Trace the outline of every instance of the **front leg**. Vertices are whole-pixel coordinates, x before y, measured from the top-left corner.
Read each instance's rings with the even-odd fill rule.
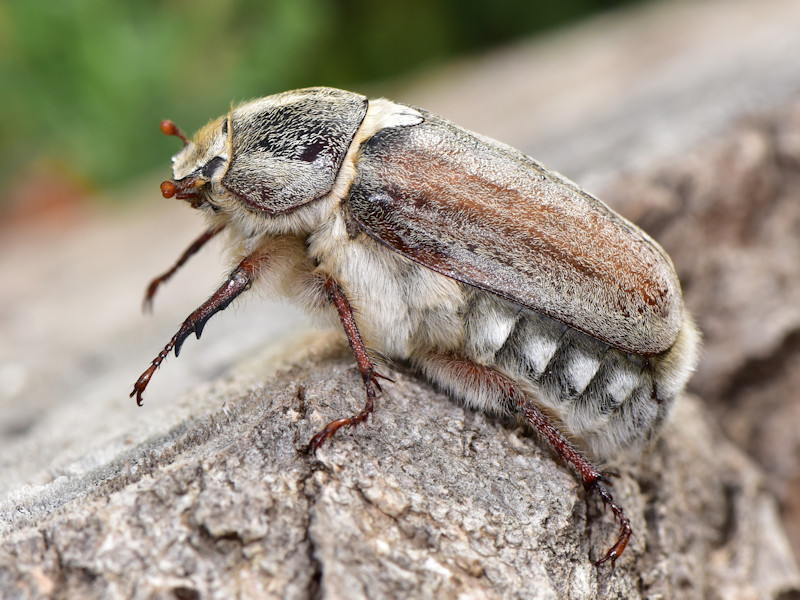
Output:
[[[337,281],[328,275],[324,280],[322,285],[329,301],[336,307],[365,386],[367,399],[364,407],[361,412],[354,416],[335,420],[329,423],[311,439],[308,448],[309,452],[314,453],[329,438],[335,434],[338,429],[345,426],[354,426],[366,421],[373,411],[377,391],[381,391],[377,378],[389,379],[376,372],[370,360],[356,324],[352,307]]]
[[[138,405],[142,406],[143,394],[152,376],[166,357],[174,348],[176,357],[178,356],[182,345],[186,338],[192,333],[199,339],[206,323],[213,315],[229,306],[232,301],[251,286],[257,270],[266,257],[260,253],[255,253],[246,257],[230,274],[228,278],[213,295],[187,318],[176,333],[136,382],[130,396],[136,395]]]
[[[168,270],[152,280],[148,286],[143,302],[143,311],[148,311],[152,310],[153,299],[158,288],[167,281],[196,253],[211,239],[223,230],[225,225],[208,228],[203,234],[193,241],[191,245],[184,251],[174,265]]]

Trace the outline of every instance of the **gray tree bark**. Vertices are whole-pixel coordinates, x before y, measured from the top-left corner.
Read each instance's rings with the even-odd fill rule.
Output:
[[[797,574],[770,495],[756,466],[720,434],[693,396],[683,397],[664,436],[645,457],[616,465],[615,492],[633,520],[635,537],[614,570],[591,564],[615,538],[617,525],[586,496],[577,481],[521,426],[465,409],[401,368],[369,426],[338,436],[312,459],[304,451],[310,437],[329,420],[359,410],[363,384],[341,339],[311,339],[264,383],[253,385],[249,374],[261,376],[276,366],[254,360],[231,380],[200,392],[224,400],[223,408],[184,423],[80,476],[58,480],[6,508],[2,516],[15,524],[0,546],[0,587],[8,597],[66,596],[88,598],[312,597],[343,598],[440,597],[752,597],[792,588]]]
[[[637,31],[614,46],[614,56],[635,56],[641,40],[668,39],[670,33],[700,30],[710,14],[718,16],[716,29],[687,39],[659,59],[672,67],[681,104],[637,87],[644,72],[661,64],[655,59],[599,72],[578,90],[610,78],[631,97],[621,110],[612,95],[591,115],[572,107],[583,127],[541,140],[542,152],[436,107],[444,96],[411,100],[525,149],[580,181],[593,181],[608,201],[651,233],[673,255],[688,301],[706,336],[703,363],[660,439],[646,453],[607,465],[620,474],[612,490],[632,520],[635,536],[614,570],[592,564],[616,538],[617,526],[532,434],[517,422],[465,409],[399,364],[391,372],[373,419],[365,427],[339,433],[312,458],[304,451],[309,439],[328,421],[360,410],[364,388],[342,335],[294,332],[247,359],[236,345],[253,325],[231,325],[203,344],[219,344],[240,357],[232,371],[174,399],[152,388],[144,410],[104,399],[102,414],[89,407],[113,385],[99,380],[88,387],[71,387],[66,377],[56,381],[64,406],[48,408],[47,418],[17,411],[18,436],[6,425],[0,507],[0,596],[11,598],[220,598],[243,597],[336,598],[793,598],[800,594],[800,577],[791,544],[800,549],[800,433],[796,384],[800,343],[800,68],[777,56],[799,57],[798,11],[781,2],[677,4],[671,17],[661,5],[587,26],[547,42],[515,48],[461,74],[466,90],[506,69],[510,82],[523,80],[530,61],[546,72],[566,55],[600,56],[609,32]],[[644,124],[661,121],[670,141],[646,153],[628,143],[632,115],[644,139],[661,139]],[[144,342],[127,332],[128,355],[120,387],[150,358]],[[111,348],[119,331],[109,327],[86,343]],[[698,115],[714,115],[713,126],[698,134]],[[161,370],[167,371],[193,358],[188,350]],[[701,55],[710,46],[719,62],[687,59]],[[567,159],[571,142],[582,149],[572,166]],[[742,55],[735,70],[719,69]],[[85,363],[95,355],[75,352]],[[714,93],[734,89],[734,98]]]

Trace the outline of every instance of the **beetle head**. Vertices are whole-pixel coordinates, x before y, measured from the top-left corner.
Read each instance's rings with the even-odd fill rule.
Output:
[[[195,134],[190,142],[171,121],[166,120],[161,122],[161,132],[178,137],[184,142],[184,148],[172,158],[174,179],[161,182],[161,193],[166,198],[175,197],[189,201],[194,208],[209,207],[219,210],[218,205],[210,203],[210,198],[215,195],[215,187],[217,192],[222,191],[220,181],[222,167],[228,164],[230,155],[228,137],[228,116],[210,122]]]
[[[248,102],[235,107],[227,116],[214,120],[197,132],[191,141],[185,141],[185,146],[173,159],[174,180],[162,183],[162,195],[189,200],[193,207],[209,206],[214,209],[233,210],[245,203],[251,211],[275,215],[283,214],[324,196],[331,191],[350,144],[366,113],[368,99],[359,95],[331,88],[310,88],[280,94]],[[161,130],[180,137],[180,131],[170,123]]]

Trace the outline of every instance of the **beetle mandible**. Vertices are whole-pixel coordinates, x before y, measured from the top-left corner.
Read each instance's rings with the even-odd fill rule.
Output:
[[[173,158],[173,179],[161,183],[162,196],[183,199],[205,214],[210,225],[169,270],[149,284],[144,303],[150,304],[158,287],[211,238],[225,230],[238,263],[221,287],[189,316],[133,387],[138,404],[155,370],[173,349],[176,355],[190,333],[199,338],[206,321],[257,281],[267,281],[311,311],[333,311],[342,323],[366,389],[366,404],[359,414],[331,422],[309,441],[312,452],[339,429],[367,421],[381,387],[371,352],[412,364],[434,383],[475,408],[519,414],[573,470],[586,489],[607,504],[620,524],[619,538],[597,563],[616,562],[632,535],[630,521],[608,491],[606,478],[584,454],[600,460],[624,449],[641,447],[655,436],[698,361],[699,334],[683,304],[679,281],[668,255],[647,234],[570,181],[513,148],[465,130],[419,108],[336,89],[319,87],[291,91],[243,103],[199,130],[190,142],[170,120],[161,123],[162,132],[180,137],[185,147]]]

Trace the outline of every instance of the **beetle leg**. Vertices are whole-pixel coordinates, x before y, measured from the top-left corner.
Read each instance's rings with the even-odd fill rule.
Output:
[[[574,445],[554,426],[539,408],[523,396],[517,400],[517,409],[522,415],[526,422],[542,436],[558,455],[563,460],[575,471],[584,487],[588,492],[597,494],[603,502],[604,506],[608,506],[620,524],[620,532],[616,542],[596,564],[598,566],[610,560],[613,566],[628,544],[632,531],[631,524],[622,507],[614,501],[613,497],[605,484],[610,485],[606,475],[600,471],[576,449]]]
[[[370,360],[355,321],[352,307],[338,283],[331,277],[327,277],[323,282],[323,288],[329,299],[336,308],[343,326],[353,353],[366,390],[367,401],[361,412],[354,416],[335,420],[329,423],[312,438],[308,446],[308,451],[313,453],[342,427],[347,426],[355,426],[366,421],[373,411],[377,391],[382,391],[377,379],[384,379],[391,380],[379,374],[375,369]]]
[[[574,471],[587,491],[598,495],[605,506],[609,507],[620,524],[620,533],[615,543],[595,565],[600,565],[608,561],[613,565],[625,549],[632,533],[631,525],[621,506],[616,503],[606,486],[610,485],[606,475],[596,468],[552,423],[544,413],[521,392],[516,390],[513,382],[494,370],[462,357],[433,354],[422,359],[420,364],[430,378],[457,396],[469,401],[472,395],[475,405],[489,404],[498,409],[504,407],[519,412],[528,425],[539,433],[560,458]]]
[[[178,356],[182,345],[186,338],[192,333],[199,339],[206,323],[213,315],[227,307],[234,299],[251,286],[256,270],[265,258],[263,253],[254,253],[245,258],[231,273],[228,278],[211,297],[192,313],[182,324],[177,332],[152,362],[150,366],[140,377],[135,384],[130,396],[136,395],[138,405],[142,405],[142,395],[152,376],[166,357],[174,348],[176,357]]]
[[[224,229],[224,225],[208,228],[203,234],[193,241],[191,245],[184,251],[174,265],[168,270],[152,280],[148,286],[143,302],[142,309],[145,312],[152,310],[152,304],[154,296],[159,286],[167,281],[186,263],[189,258],[197,252],[211,239]]]

